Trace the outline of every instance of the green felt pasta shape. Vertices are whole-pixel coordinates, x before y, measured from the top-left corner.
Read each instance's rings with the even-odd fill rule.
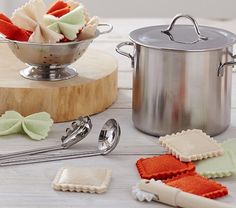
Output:
[[[217,157],[211,158],[207,160],[203,160],[196,163],[196,171],[202,175],[209,178],[214,178],[225,177],[233,175],[236,175],[236,139],[229,139],[221,144],[224,150],[224,155]]]
[[[59,18],[55,17],[51,15],[45,15],[44,18],[44,22],[48,27],[51,30],[58,33],[62,33],[68,40],[75,40],[77,37],[77,35],[82,28],[86,25],[86,19],[84,7],[81,5],[67,14]]]
[[[23,133],[28,135],[31,139],[36,140],[40,140],[45,139],[48,135],[48,133],[53,123],[53,120],[51,119],[49,114],[45,112],[42,112],[30,115],[26,117],[23,117],[22,115],[17,112],[13,111],[8,111],[0,117],[0,136],[3,136],[12,134]]]

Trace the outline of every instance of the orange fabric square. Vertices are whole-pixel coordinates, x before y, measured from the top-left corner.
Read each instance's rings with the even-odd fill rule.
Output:
[[[220,184],[210,179],[208,179],[193,172],[193,173],[182,174],[171,179],[166,179],[168,180],[164,181],[166,184],[171,186],[177,188],[181,189],[183,191],[194,194],[213,199],[216,198],[224,196],[228,194],[228,192],[227,188]]]
[[[170,155],[160,155],[162,156],[158,156],[150,158],[143,159],[143,158],[139,159],[136,164],[138,170],[141,177],[141,178],[146,179],[150,179],[152,178],[158,180],[162,180],[166,179],[182,174],[182,173],[191,172],[195,170],[195,166],[194,164],[190,162],[188,163],[182,162],[175,158],[174,156]]]

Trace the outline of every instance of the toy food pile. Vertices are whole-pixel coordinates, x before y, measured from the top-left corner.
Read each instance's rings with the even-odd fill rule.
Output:
[[[159,142],[167,151],[166,155],[157,156],[150,158],[142,158],[137,161],[136,166],[142,179],[148,179],[163,180],[163,182],[170,186],[181,189],[183,191],[209,198],[216,198],[224,196],[228,194],[228,188],[215,181],[207,178],[223,177],[233,175],[236,170],[235,166],[236,162],[236,140],[229,140],[221,144],[217,143],[215,140],[204,133],[200,130],[188,130],[180,133],[164,136],[166,137],[160,137]],[[191,161],[199,161],[194,163]]]
[[[23,6],[15,10],[11,18],[9,18],[3,14],[0,14],[0,33],[4,35],[7,39],[19,41],[26,41],[38,43],[54,43],[63,42],[78,41],[93,38],[96,34],[96,30],[99,22],[98,17],[94,17],[90,18],[84,6],[80,3],[74,0],[62,1],[64,0],[58,0],[52,4],[52,6],[48,8],[43,0],[31,0]]]

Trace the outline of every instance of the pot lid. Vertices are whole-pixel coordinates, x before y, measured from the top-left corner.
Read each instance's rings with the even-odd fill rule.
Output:
[[[225,30],[212,27],[202,26],[199,27],[197,23],[191,16],[187,15],[177,15],[169,26],[167,25],[153,26],[137,29],[130,33],[130,39],[134,42],[143,46],[158,49],[163,49],[185,51],[203,51],[221,49],[233,45],[236,41],[236,35],[230,32]],[[186,17],[192,21],[193,25],[175,25],[176,20],[181,17]]]

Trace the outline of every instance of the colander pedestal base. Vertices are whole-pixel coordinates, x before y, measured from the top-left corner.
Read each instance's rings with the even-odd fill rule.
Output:
[[[39,81],[57,81],[70,79],[78,75],[77,71],[73,68],[69,67],[58,68],[40,67],[36,67],[30,66],[20,71],[21,76],[25,77],[23,78]]]

